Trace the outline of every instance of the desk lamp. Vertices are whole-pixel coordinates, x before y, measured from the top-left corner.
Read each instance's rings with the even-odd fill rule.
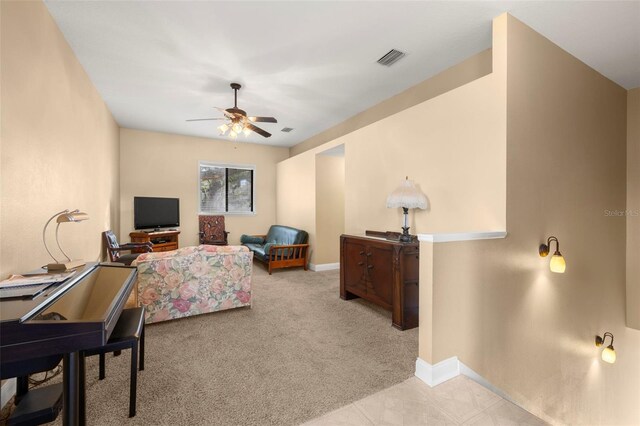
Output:
[[[73,260],[64,252],[59,243],[58,236],[58,230],[61,223],[66,222],[79,222],[89,219],[89,215],[76,209],[72,211],[64,210],[53,215],[46,223],[43,229],[43,241],[46,251],[55,262],[47,265],[47,271],[62,271],[76,268],[85,265],[84,260]],[[53,256],[46,243],[46,231],[48,226],[53,219],[56,219],[57,224],[55,234],[56,243],[60,251],[66,258],[68,262],[60,262]]]

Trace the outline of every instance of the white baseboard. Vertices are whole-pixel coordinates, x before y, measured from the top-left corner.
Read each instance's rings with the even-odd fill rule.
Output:
[[[433,365],[430,364],[420,358],[416,359],[416,369],[415,376],[420,379],[431,387],[433,387],[450,379],[462,374],[506,400],[520,406],[519,404],[501,390],[497,388],[484,378],[460,361],[454,356]]]
[[[2,384],[0,392],[0,409],[2,409],[14,395],[16,391],[16,379],[12,378],[7,380]]]
[[[310,263],[309,265],[309,269],[313,271],[319,272],[324,271],[335,270],[340,269],[340,263],[336,263],[318,264],[318,265]]]
[[[415,376],[422,380],[431,387],[437,386],[437,385],[457,376],[460,374],[459,362],[457,357],[452,357],[442,361],[433,365],[430,364],[420,358],[417,358]]]

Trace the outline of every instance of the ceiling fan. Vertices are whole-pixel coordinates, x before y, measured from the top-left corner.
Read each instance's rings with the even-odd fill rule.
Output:
[[[266,138],[270,137],[272,134],[252,124],[254,122],[277,123],[277,120],[273,117],[267,117],[247,116],[245,111],[237,107],[237,94],[242,85],[236,83],[231,83],[231,87],[234,91],[234,107],[225,109],[218,108],[224,115],[224,117],[216,118],[190,119],[185,121],[197,121],[222,120],[226,121],[221,125],[217,127],[221,135],[225,135],[228,131],[230,138],[234,139],[242,132],[245,136],[249,136],[252,131]]]

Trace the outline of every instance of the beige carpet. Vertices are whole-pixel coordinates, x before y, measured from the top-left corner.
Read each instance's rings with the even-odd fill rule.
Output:
[[[402,332],[392,328],[389,313],[361,300],[344,301],[339,298],[339,271],[319,272],[284,270],[268,275],[260,264],[255,264],[254,271],[252,308],[243,308],[151,325],[146,330],[146,369],[139,374],[138,409],[136,418],[128,419],[128,381],[129,351],[117,358],[107,357],[107,378],[99,383],[97,379],[97,356],[88,361],[88,422],[97,425],[292,425],[301,423],[405,380],[413,375],[418,348],[418,328]]]

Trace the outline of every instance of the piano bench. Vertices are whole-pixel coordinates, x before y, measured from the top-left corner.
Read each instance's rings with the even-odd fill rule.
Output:
[[[82,351],[80,354],[80,418],[85,420],[86,412],[86,391],[85,358],[89,356],[100,355],[99,370],[99,379],[102,380],[105,376],[105,354],[118,351],[125,349],[131,349],[130,396],[129,413],[129,417],[134,417],[136,413],[137,370],[144,371],[144,311],[142,307],[127,309],[123,310],[106,345],[100,347]],[[139,361],[138,358],[138,346],[139,348]]]
[[[38,425],[54,421],[57,417],[62,408],[63,403],[62,399],[63,393],[62,383],[58,383],[40,388],[30,390],[21,400],[7,421],[7,425],[23,426],[32,425]]]

